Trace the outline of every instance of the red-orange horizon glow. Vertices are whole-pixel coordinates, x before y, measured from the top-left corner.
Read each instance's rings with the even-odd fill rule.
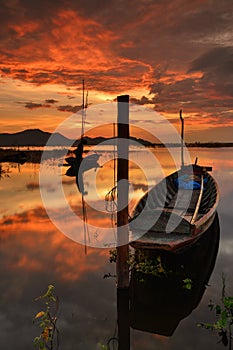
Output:
[[[162,114],[178,127],[177,114],[182,107],[185,115],[189,116],[186,121],[187,141],[233,141],[232,74],[232,48],[228,38],[233,24],[226,14],[231,6],[230,0],[220,6],[217,0],[211,5],[208,1],[196,0],[192,3],[182,0],[179,4],[166,2],[145,4],[143,0],[128,6],[128,12],[118,3],[108,3],[100,8],[93,4],[78,4],[73,0],[69,0],[69,7],[65,1],[56,2],[52,0],[47,7],[46,16],[42,4],[25,4],[21,2],[5,3],[2,7],[0,35],[1,34],[0,70],[1,74],[0,95],[1,132],[17,132],[24,129],[37,128],[52,132],[65,119],[80,108],[82,104],[82,82],[83,78],[89,93],[88,103],[92,105],[114,100],[120,94],[129,94],[133,102],[150,108]]]

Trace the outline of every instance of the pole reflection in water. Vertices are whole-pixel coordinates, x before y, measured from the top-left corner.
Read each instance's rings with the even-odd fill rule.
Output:
[[[129,289],[121,289],[117,288],[117,301],[118,331],[118,350],[129,350],[130,348],[130,324],[129,303]]]
[[[213,270],[218,252],[220,231],[218,217],[217,215],[212,225],[199,240],[196,244],[184,251],[176,254],[163,251],[144,252],[149,259],[156,259],[159,255],[166,273],[161,276],[154,276],[135,271],[132,271],[130,290],[130,326],[134,329],[153,333],[166,336],[172,336],[181,320],[185,318],[197,307],[201,300]],[[187,279],[191,280],[191,289],[187,289],[184,282]]]

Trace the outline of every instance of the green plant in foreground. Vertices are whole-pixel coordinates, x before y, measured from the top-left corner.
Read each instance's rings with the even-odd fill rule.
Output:
[[[147,256],[143,251],[138,251],[136,255],[131,252],[130,251],[129,256],[128,263],[130,271],[134,270],[141,273],[158,277],[171,275],[173,273],[177,273],[166,267],[160,255],[152,258]],[[187,277],[182,280],[183,284],[183,288],[187,290],[191,290],[193,285],[193,280]],[[112,263],[116,262],[117,258],[117,250],[115,249],[109,252],[110,256],[109,258],[109,262]],[[116,275],[109,274],[105,274],[103,278],[114,277]],[[140,281],[143,282],[143,278],[141,278]]]
[[[183,282],[183,288],[189,290],[193,289],[192,288],[192,283],[193,283],[191,279],[190,278],[186,278],[182,280]]]
[[[109,350],[118,349],[119,344],[118,343],[118,337],[117,339],[114,335],[114,337],[112,337],[108,340],[106,345],[99,342],[98,345],[101,350]]]
[[[34,338],[34,344],[38,350],[57,350],[59,347],[59,331],[56,325],[58,317],[57,316],[59,303],[58,298],[55,294],[55,289],[53,285],[49,285],[47,290],[45,294],[35,299],[35,301],[40,300],[44,301],[45,306],[44,310],[40,311],[35,315],[34,320],[39,326],[41,330],[40,335]]]
[[[224,346],[228,346],[229,350],[231,350],[232,338],[233,313],[233,297],[231,296],[226,296],[225,293],[225,278],[223,274],[222,278],[222,282],[223,284],[222,289],[222,293],[221,304],[214,304],[211,300],[208,306],[209,307],[211,311],[215,310],[216,321],[213,323],[201,323],[197,325],[200,326],[204,328],[209,330],[216,331],[220,338],[220,340]]]
[[[152,259],[146,256],[143,251],[138,251],[137,255],[136,255],[131,252],[130,251],[129,256],[128,263],[130,271],[134,270],[145,274],[149,274],[155,276],[166,275],[166,272],[162,264],[161,257],[159,256],[155,258]],[[110,255],[109,259],[110,263],[116,262],[117,256],[117,250],[110,250]]]

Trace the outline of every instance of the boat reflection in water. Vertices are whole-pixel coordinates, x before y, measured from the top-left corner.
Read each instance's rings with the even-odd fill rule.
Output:
[[[166,273],[159,276],[154,276],[135,271],[132,271],[130,290],[130,312],[129,310],[130,326],[134,329],[153,333],[166,336],[172,336],[180,321],[188,316],[199,304],[204,293],[214,267],[218,251],[220,230],[218,217],[216,213],[215,220],[199,241],[188,249],[178,254],[164,251],[144,251],[144,254],[150,259],[155,259],[159,256]],[[191,280],[191,289],[185,288],[184,282],[187,278]]]
[[[0,155],[0,163],[12,163],[21,164],[21,165],[28,161],[28,157],[26,153],[22,151],[16,151],[12,150],[8,152],[6,150],[5,155],[3,151],[3,153],[4,154]]]
[[[67,176],[76,178],[76,184],[79,191],[82,195],[88,194],[87,193],[84,188],[84,185],[83,176],[85,172],[91,169],[95,169],[95,170],[100,167],[98,161],[100,157],[100,155],[95,153],[87,156],[83,158],[83,146],[88,143],[86,141],[81,139],[77,148],[74,152],[74,156],[70,157],[66,157],[65,159],[67,163],[65,166],[69,166],[65,174]]]

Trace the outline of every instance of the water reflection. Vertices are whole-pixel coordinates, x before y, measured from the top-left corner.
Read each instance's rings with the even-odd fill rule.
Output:
[[[17,167],[19,174],[21,170],[21,165],[23,165],[28,160],[27,156],[25,152],[20,152],[14,151],[14,153],[5,154],[1,155],[2,152],[0,152],[0,180],[5,177],[10,177],[10,175],[9,175],[11,171],[10,169],[13,167]]]
[[[219,246],[220,230],[218,215],[216,215],[214,222],[199,241],[191,247],[178,254],[158,250],[154,251],[148,250],[140,251],[135,251],[136,256],[141,256],[141,254],[152,262],[157,261],[158,257],[162,262],[165,273],[158,276],[147,274],[133,270],[131,275],[130,290],[117,290],[118,335],[118,350],[130,350],[130,327],[140,331],[153,333],[159,335],[168,336],[172,336],[181,320],[185,318],[199,305],[215,265]],[[191,290],[184,283],[188,278],[191,282]]]
[[[49,220],[44,209],[40,208],[5,217],[0,222],[1,231],[0,242],[0,263],[1,267],[0,290],[0,322],[1,326],[0,333],[0,340],[1,348],[8,350],[17,348],[18,350],[33,349],[33,338],[37,335],[38,331],[31,321],[38,310],[34,298],[43,293],[49,284],[54,284],[61,301],[59,324],[59,328],[61,332],[61,349],[83,348],[92,349],[97,348],[97,343],[110,332],[110,325],[114,321],[112,317],[114,304],[114,281],[103,281],[103,274],[105,270],[108,252],[103,250],[88,248],[88,255],[85,255],[83,246],[73,242],[60,233]],[[89,332],[92,337],[85,337]]]
[[[28,161],[28,157],[26,153],[27,152],[20,151],[16,151],[12,150],[8,152],[7,153],[0,156],[0,163],[6,163],[6,162],[10,163],[23,164]]]
[[[98,161],[100,157],[100,154],[96,154],[96,153],[89,155],[84,158],[83,155],[84,150],[84,146],[87,142],[85,140],[81,139],[78,146],[73,152],[74,155],[70,157],[66,157],[65,159],[69,167],[66,172],[65,175],[71,177],[75,177],[76,181],[76,184],[79,191],[82,195],[84,195],[88,194],[84,187],[84,181],[83,179],[85,172],[89,170],[94,168],[95,170],[100,167]]]
[[[61,311],[59,321],[59,327],[61,334],[61,350],[81,349],[100,350],[98,343],[107,344],[108,340],[114,337],[117,317],[117,307],[125,321],[129,308],[121,303],[117,296],[114,279],[102,279],[105,273],[115,273],[114,265],[108,263],[108,249],[89,248],[86,256],[83,246],[72,241],[59,232],[50,221],[42,205],[38,181],[39,164],[29,162],[22,165],[20,174],[17,167],[10,168],[10,177],[3,177],[0,182],[0,275],[0,345],[6,350],[18,350],[33,349],[33,339],[38,333],[32,323],[32,317],[39,311],[33,299],[45,291],[49,283],[56,285],[56,291],[60,298]],[[151,318],[151,330],[158,332],[157,313],[139,308],[141,302],[146,304],[147,284],[151,290],[148,295],[152,300],[156,298],[157,288],[149,281],[140,286],[142,294],[130,295],[131,306],[129,316],[130,324],[121,323],[126,336],[131,333],[131,349],[136,350],[170,349],[174,350],[187,349],[208,349],[217,350],[221,348],[214,336],[195,326],[200,322],[208,322],[210,314],[207,306],[210,299],[217,301],[221,292],[221,273],[226,273],[228,293],[232,294],[233,287],[232,280],[232,210],[233,198],[232,185],[233,163],[232,149],[224,150],[204,150],[198,149],[200,162],[213,166],[213,174],[219,185],[221,196],[219,208],[221,235],[220,247],[216,265],[209,282],[211,286],[207,288],[195,285],[193,290],[202,298],[198,306],[198,297],[180,314],[178,323],[171,337],[160,336],[156,333],[148,332],[139,320],[133,324],[133,306],[142,313],[142,319],[147,321],[146,311]],[[190,270],[199,266],[201,275],[205,266],[205,257],[210,257],[214,235],[210,234],[211,240],[196,248],[196,252],[191,255]],[[77,190],[75,179],[63,176],[63,187],[70,204],[75,207],[81,217],[81,196]],[[157,170],[152,169],[151,164],[145,160],[150,172],[147,184],[137,169],[131,169],[133,182],[139,186],[135,191],[139,198],[144,194],[144,185],[154,186]],[[102,198],[112,186],[111,166],[109,162],[106,166],[97,170],[98,190]],[[153,150],[158,156],[164,169],[165,175],[173,170],[172,165],[163,154],[164,150]],[[86,186],[89,181],[88,194],[94,202],[91,189],[90,172],[86,172]],[[51,159],[45,166],[48,172],[48,178],[53,170],[53,163]],[[90,220],[96,221],[102,219],[89,210]],[[55,183],[48,191],[54,191],[56,207],[57,203]],[[145,157],[145,152],[135,152],[135,157]],[[175,301],[174,293],[171,293],[171,298],[169,302]],[[179,286],[181,294],[187,292]],[[168,312],[168,319],[172,317],[172,312]],[[184,277],[190,277],[189,270]],[[207,282],[208,278],[203,276],[201,278]],[[103,157],[107,158],[107,154],[103,153]],[[129,305],[129,297],[125,300]],[[123,337],[123,345],[127,343]],[[82,228],[79,235],[83,235]]]
[[[198,305],[203,295],[214,267],[217,255],[219,244],[219,235],[220,233],[218,215],[215,219],[212,225],[199,241],[199,242],[182,253],[174,254],[162,251],[158,251],[153,253],[145,252],[148,258],[154,260],[159,256],[167,272],[167,276],[154,277],[152,276],[133,271],[131,283],[130,310],[131,326],[136,329],[167,336],[172,336],[180,321],[189,315]],[[190,290],[185,287],[184,282],[187,278],[191,280],[191,288]]]
[[[3,167],[1,163],[0,164],[0,180],[4,177],[9,177],[9,171],[10,173],[9,167],[5,168]]]

